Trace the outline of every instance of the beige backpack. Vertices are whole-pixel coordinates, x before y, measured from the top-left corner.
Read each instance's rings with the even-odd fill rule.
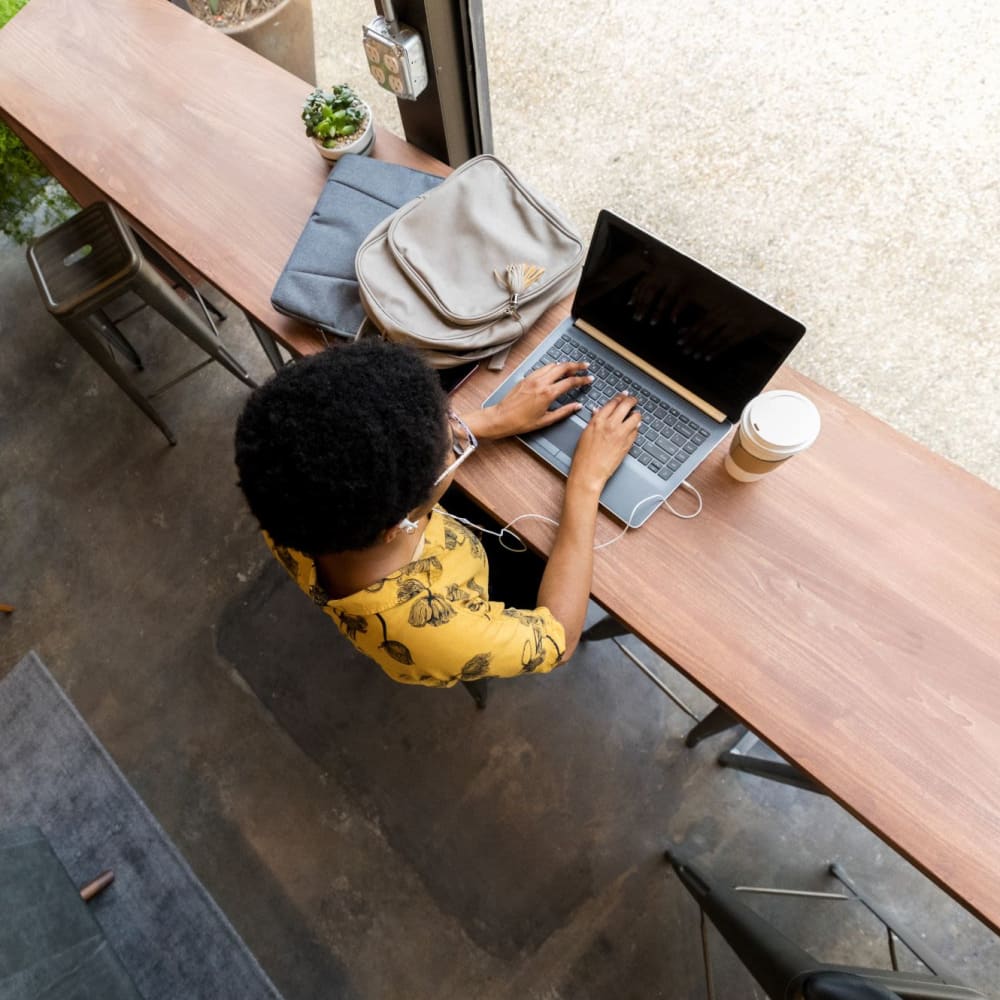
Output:
[[[505,354],[550,305],[574,291],[585,254],[583,242],[559,210],[521,182],[507,166],[489,154],[467,161],[438,186],[402,206],[368,235],[354,258],[361,300],[370,318],[387,339],[419,347],[433,366],[443,368]]]

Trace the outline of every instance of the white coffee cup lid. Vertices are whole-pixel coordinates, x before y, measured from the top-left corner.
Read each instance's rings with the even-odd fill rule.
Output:
[[[741,432],[749,445],[760,449],[767,455],[778,457],[788,456],[809,447],[819,434],[821,420],[818,409],[808,398],[797,392],[789,390],[773,390],[762,394],[748,403],[741,418]]]

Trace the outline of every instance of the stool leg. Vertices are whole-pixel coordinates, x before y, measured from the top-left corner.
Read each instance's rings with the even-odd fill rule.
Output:
[[[285,364],[277,345],[270,332],[247,313],[244,313],[265,354],[275,371],[280,371]]]
[[[200,293],[195,284],[176,268],[161,254],[137,231],[132,230],[133,235],[139,244],[143,254],[150,263],[173,284],[174,288],[182,287],[196,300],[210,322],[210,317],[206,314],[211,313],[219,323],[228,318],[217,306]]]
[[[102,336],[102,322],[99,316],[93,315],[84,319],[62,320],[62,325],[81,346],[119,386],[161,431],[171,445],[176,445],[177,440],[171,429],[144,395],[113,359]]]
[[[193,296],[198,297],[209,312],[213,314],[218,322],[224,322],[228,315],[225,313],[209,299],[205,296],[200,294],[196,286],[188,282],[183,282],[185,287],[190,286]]]
[[[111,320],[105,310],[101,309],[97,314],[102,322],[102,334],[130,360],[137,370],[142,371],[144,367],[140,356],[133,346],[121,332],[117,325]]]
[[[913,932],[897,923],[895,917],[856,886],[842,866],[836,862],[832,862],[828,869],[829,873],[840,882],[872,913],[935,975],[957,984],[959,980],[946,961],[942,958]]]
[[[257,384],[239,363],[215,337],[196,313],[189,309],[165,281],[145,259],[141,264],[136,280],[135,290],[143,299],[211,357],[251,388],[255,388]]]

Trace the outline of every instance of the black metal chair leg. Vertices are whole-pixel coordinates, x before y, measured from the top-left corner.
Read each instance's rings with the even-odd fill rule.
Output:
[[[738,718],[723,706],[719,705],[703,719],[689,731],[685,739],[685,746],[692,749],[703,740],[724,731],[741,725]]]
[[[773,760],[747,753],[740,748],[742,738],[736,747],[719,755],[718,762],[721,766],[738,770],[817,794],[827,794],[823,788],[792,764],[782,760]],[[754,743],[758,742],[755,735],[747,733]]]
[[[484,710],[486,706],[488,687],[488,678],[484,678],[476,681],[463,681],[462,684],[474,701],[478,710]]]
[[[119,386],[161,431],[171,445],[176,445],[177,440],[171,429],[144,395],[114,360],[104,337],[100,318],[95,315],[83,320],[64,320],[63,326],[83,348]]]
[[[581,641],[599,641],[629,634],[629,629],[612,616],[606,615],[581,633]]]

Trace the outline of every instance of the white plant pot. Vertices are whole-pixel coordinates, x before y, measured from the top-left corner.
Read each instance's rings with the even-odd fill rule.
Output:
[[[338,145],[334,148],[326,148],[320,139],[313,138],[313,142],[322,156],[329,161],[334,161],[340,158],[343,154],[348,153],[359,155],[368,155],[374,146],[375,138],[374,122],[371,108],[365,103],[367,118],[366,125],[362,131],[354,136],[352,141]]]

